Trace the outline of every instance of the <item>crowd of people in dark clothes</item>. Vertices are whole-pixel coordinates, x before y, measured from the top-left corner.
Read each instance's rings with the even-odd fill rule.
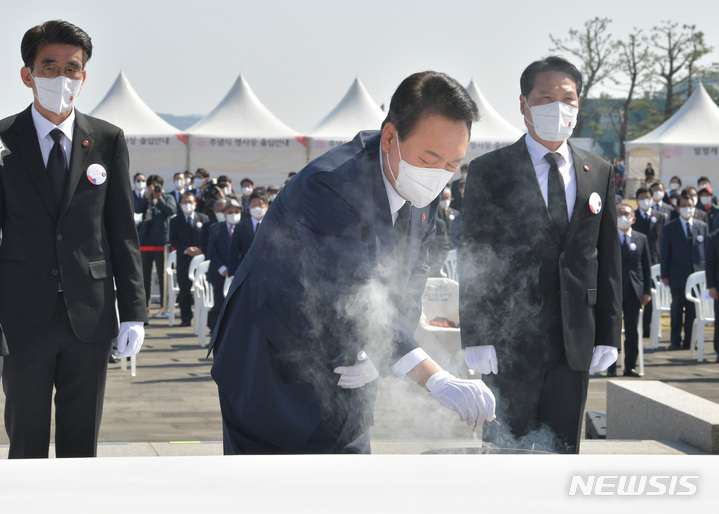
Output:
[[[208,316],[208,326],[212,331],[224,298],[223,292],[225,279],[232,276],[249,248],[255,233],[271,203],[285,184],[255,187],[252,179],[244,178],[235,190],[231,179],[223,174],[214,179],[206,169],[200,168],[194,172],[178,172],[174,174],[172,188],[167,192],[162,176],[136,173],[133,178],[134,213],[140,242],[148,315],[151,311],[152,271],[154,266],[160,293],[160,306],[154,317],[165,318],[169,315],[165,305],[164,282],[167,255],[171,249],[177,252],[176,270],[179,289],[177,300],[180,310],[181,326],[191,326],[193,315],[192,283],[187,275],[193,257],[203,255],[210,263],[206,279],[213,285],[214,305]],[[288,181],[295,173],[289,172]]]
[[[671,290],[669,351],[690,350],[694,321],[696,317],[695,304],[686,298],[685,289],[689,276],[693,273],[705,270],[708,295],[714,300],[714,311],[719,310],[719,295],[717,291],[719,272],[719,207],[709,179],[706,175],[699,178],[696,186],[682,183],[681,177],[671,176],[667,190],[657,177],[652,165],[648,162],[641,186],[635,191],[636,209],[618,195],[617,202],[618,228],[622,251],[624,341],[624,376],[638,377],[636,366],[639,341],[639,313],[643,307],[642,331],[644,339],[650,337],[653,308],[650,293],[651,288],[659,286]],[[661,272],[661,285],[654,285],[650,267],[659,264]],[[719,363],[719,331],[715,331],[713,345]],[[607,376],[617,376],[617,364],[608,369]]]

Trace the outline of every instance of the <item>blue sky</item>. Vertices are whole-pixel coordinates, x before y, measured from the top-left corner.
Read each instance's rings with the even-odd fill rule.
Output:
[[[611,33],[623,39],[635,26],[646,30],[666,19],[695,25],[718,50],[704,60],[713,63],[719,50],[719,33],[711,21],[717,19],[719,6],[705,1],[655,1],[648,10],[645,2],[609,0],[589,5],[548,0],[543,2],[511,1],[490,3],[476,0],[366,0],[362,2],[320,0],[288,1],[138,1],[79,3],[38,0],[31,2],[7,2],[3,9],[4,30],[0,34],[0,77],[4,82],[0,116],[10,115],[26,107],[31,101],[30,91],[20,82],[20,41],[27,28],[49,19],[64,18],[87,30],[94,42],[94,55],[87,67],[88,78],[77,108],[88,113],[99,103],[122,69],[143,100],[156,112],[180,115],[193,114],[206,115],[219,103],[241,71],[257,95],[272,112],[296,130],[307,131],[335,106],[357,75],[378,103],[386,103],[401,80],[412,72],[429,69],[446,72],[466,85],[473,77],[488,100],[510,123],[523,127],[518,107],[519,77],[526,64],[549,53],[551,46],[549,35],[566,36],[571,28],[581,29],[585,21],[595,16],[612,18]],[[622,86],[607,85],[616,90]]]

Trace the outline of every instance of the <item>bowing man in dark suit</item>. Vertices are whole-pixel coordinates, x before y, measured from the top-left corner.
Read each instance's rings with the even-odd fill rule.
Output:
[[[622,263],[622,308],[623,312],[625,337],[624,346],[624,376],[639,377],[639,373],[635,369],[639,346],[638,329],[639,313],[642,307],[648,305],[651,300],[650,251],[647,237],[642,233],[632,230],[632,225],[636,220],[631,206],[622,203],[618,208],[618,226],[621,249]],[[608,369],[607,376],[616,376],[616,363]]]
[[[661,235],[661,255],[660,259],[662,283],[671,288],[672,300],[670,313],[671,319],[671,343],[668,349],[672,350],[689,349],[695,315],[694,304],[686,300],[685,293],[686,281],[690,274],[705,269],[705,245],[708,232],[706,224],[694,217],[694,199],[684,190],[680,195],[678,209],[681,217],[666,224]],[[683,345],[681,337],[682,323],[684,327],[684,340]]]
[[[192,319],[192,305],[193,301],[191,292],[192,284],[188,275],[190,263],[194,257],[203,254],[200,248],[201,240],[201,233],[203,224],[208,222],[208,217],[201,213],[196,212],[196,199],[193,193],[186,192],[181,195],[180,211],[170,222],[170,242],[177,252],[177,276],[179,291],[177,300],[181,311],[181,326],[190,326]]]
[[[230,243],[241,217],[242,207],[236,199],[224,200],[224,208],[217,222],[212,224],[208,240],[208,257],[210,261],[207,277],[213,288],[214,304],[208,315],[208,326],[213,332],[224,298],[224,289],[225,279],[234,273],[229,270],[229,251]]]
[[[85,66],[93,51],[90,37],[78,27],[64,21],[50,21],[26,31],[20,46],[25,67],[20,70],[23,83],[34,92],[34,103],[25,111],[0,121],[0,228],[4,237],[0,249],[0,318],[9,346],[2,377],[6,397],[5,420],[10,442],[10,458],[47,458],[50,439],[52,395],[55,388],[55,450],[58,457],[94,457],[102,412],[106,372],[113,338],[118,337],[119,356],[129,356],[140,350],[147,320],[137,231],[134,221],[127,149],[122,129],[82,114],[72,107],[86,76]],[[120,319],[119,336],[115,302],[115,288]]]
[[[437,72],[422,72],[406,78],[394,94],[381,132],[364,132],[313,161],[287,184],[272,204],[237,272],[219,318],[212,344],[219,345],[211,373],[218,385],[223,418],[225,453],[320,453],[369,451],[368,429],[371,424],[378,372],[374,365],[414,379],[442,404],[455,410],[468,425],[493,419],[494,399],[480,380],[459,380],[440,368],[412,338],[421,313],[420,300],[427,279],[426,254],[431,244],[439,194],[465,156],[472,121],[478,110],[465,89],[453,79]]]
[[[719,290],[719,230],[711,233],[706,244],[706,272],[707,286],[710,295],[714,300],[714,307],[715,319],[719,319]],[[713,342],[714,346],[714,350],[717,356],[715,361],[719,363],[719,330],[715,329]]]
[[[228,254],[228,266],[230,276],[234,275],[242,260],[249,250],[256,234],[269,207],[267,196],[263,193],[259,191],[253,191],[250,195],[248,205],[250,213],[250,218],[242,219],[233,235]]]
[[[613,174],[610,163],[567,142],[575,123],[582,78],[580,72],[570,63],[558,56],[531,63],[521,76],[520,108],[529,133],[512,145],[481,156],[471,162],[462,210],[462,244],[459,259],[461,337],[468,366],[482,373],[497,396],[501,426],[485,430],[485,437],[501,444],[522,444],[500,437],[522,437],[541,425],[547,425],[557,438],[555,451],[579,452],[579,436],[587,390],[590,364],[603,371],[616,360],[620,344],[621,322],[621,273]]]

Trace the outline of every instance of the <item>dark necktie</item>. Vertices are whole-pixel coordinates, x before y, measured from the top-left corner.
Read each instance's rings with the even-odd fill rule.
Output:
[[[686,227],[686,233],[687,239],[691,244],[692,238],[692,232],[691,225],[687,222],[685,223]]]
[[[228,233],[229,239],[231,239],[233,234],[234,226],[232,225],[228,225]]]
[[[63,132],[59,129],[53,129],[50,134],[55,143],[52,148],[48,157],[47,168],[48,175],[53,192],[57,210],[59,210],[64,192],[67,173],[67,160],[65,151],[62,142]]]
[[[565,186],[564,181],[559,171],[558,164],[561,154],[557,153],[547,153],[544,157],[546,161],[550,164],[548,179],[548,210],[551,218],[559,235],[563,237],[566,232],[568,224],[568,212],[566,202]]]
[[[406,248],[406,243],[409,225],[410,215],[410,202],[406,202],[400,209],[394,224],[394,230],[396,245],[396,254],[399,259],[403,259]]]

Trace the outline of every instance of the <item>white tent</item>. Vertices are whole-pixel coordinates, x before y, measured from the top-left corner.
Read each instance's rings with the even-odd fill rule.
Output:
[[[236,185],[244,177],[252,178],[256,186],[285,182],[288,172],[300,170],[307,162],[306,138],[283,123],[264,106],[241,74],[224,98],[210,114],[188,129],[189,167],[191,171],[201,167],[207,169],[214,178],[220,174],[228,175]]]
[[[379,130],[386,115],[379,107],[370,96],[359,78],[355,78],[347,92],[337,105],[311,130],[310,159],[317,157],[332,148],[350,140],[359,132],[363,130]]]
[[[683,183],[695,185],[699,176],[708,176],[713,184],[719,184],[719,109],[701,84],[680,109],[669,119],[657,128],[645,135],[626,143],[627,161],[627,179],[635,179],[631,192],[635,191],[639,182],[644,179],[644,170],[648,162],[652,163],[658,177],[667,185],[671,176],[676,175],[681,177]]]
[[[481,119],[473,124],[471,136],[466,155],[465,164],[483,154],[516,142],[524,133],[505,119],[494,109],[481,92],[473,78],[467,87],[470,95],[477,105]]]
[[[185,170],[187,160],[186,137],[177,129],[158,116],[138,95],[123,72],[120,72],[116,80],[104,98],[90,114],[95,117],[103,119],[123,129],[127,141],[130,157],[130,171],[133,175],[138,172],[161,175],[167,182],[175,172]]]

